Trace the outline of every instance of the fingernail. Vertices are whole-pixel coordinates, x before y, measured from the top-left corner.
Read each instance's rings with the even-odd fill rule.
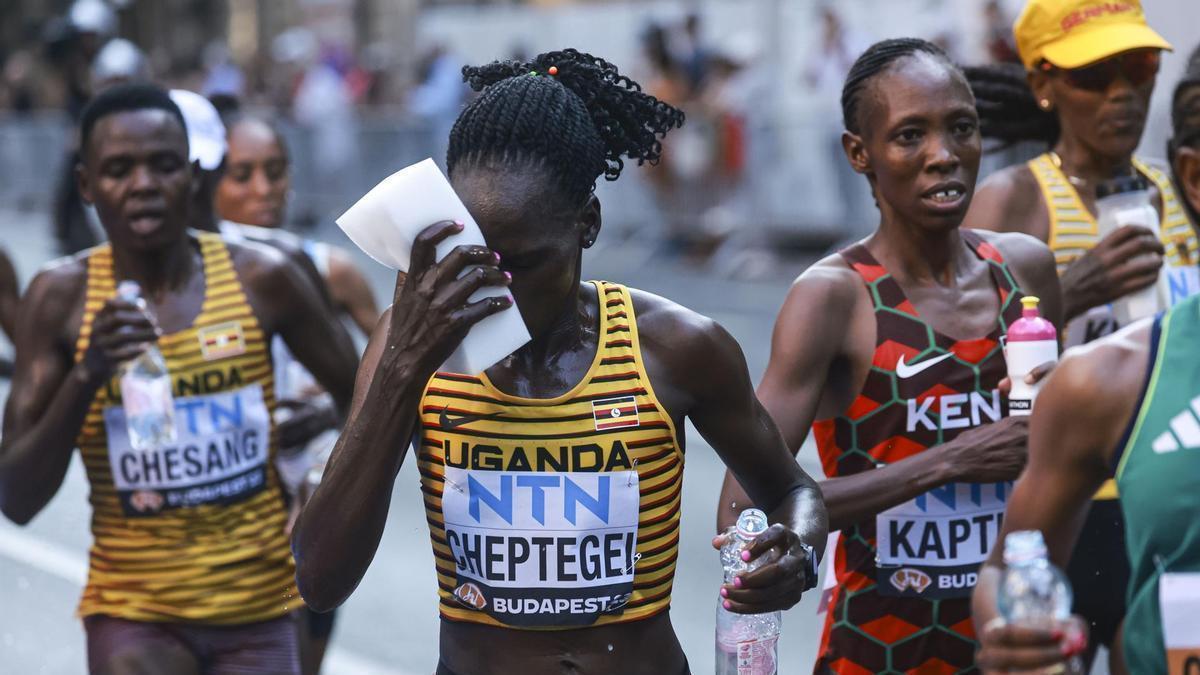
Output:
[[[741,552],[741,557],[743,561],[748,561],[751,559],[751,555],[749,551],[745,550]]]
[[[1033,375],[1029,374],[1025,376],[1024,380],[1026,384],[1035,384],[1035,379]]]
[[[728,595],[728,590],[723,587],[720,589],[720,593],[722,597],[727,597]]]
[[[511,294],[509,294],[505,296],[509,304],[515,304],[515,300]]]
[[[501,260],[501,257],[499,253],[493,252],[494,260],[496,264],[499,264]]]
[[[454,223],[456,229],[461,231],[461,230],[465,228],[465,224],[461,221],[455,220]]]
[[[723,602],[723,604],[724,608],[728,610],[732,608],[731,602],[727,600]]]
[[[504,276],[507,282],[511,282],[512,280],[512,276],[510,272],[504,271]]]
[[[743,584],[741,577],[735,577],[734,581],[733,582],[734,586],[738,588],[741,588]]]

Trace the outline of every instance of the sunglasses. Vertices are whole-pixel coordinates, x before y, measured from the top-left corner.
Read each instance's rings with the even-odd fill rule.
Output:
[[[1112,57],[1088,66],[1072,69],[1060,69],[1045,61],[1041,62],[1041,71],[1059,73],[1067,83],[1074,88],[1091,91],[1105,91],[1120,74],[1134,87],[1140,87],[1153,79],[1158,72],[1161,59],[1159,50],[1145,50],[1126,53]]]

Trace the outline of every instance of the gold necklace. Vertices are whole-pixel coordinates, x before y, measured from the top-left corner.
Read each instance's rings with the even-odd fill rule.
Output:
[[[1081,178],[1067,173],[1063,167],[1063,163],[1061,158],[1056,151],[1049,151],[1050,158],[1055,167],[1067,178],[1068,182],[1077,188],[1082,188],[1087,187],[1090,183],[1087,179]],[[1137,177],[1136,169],[1131,164],[1129,174],[1132,177]]]

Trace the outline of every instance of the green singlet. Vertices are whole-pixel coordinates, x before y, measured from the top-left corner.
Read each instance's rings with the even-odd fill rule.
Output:
[[[1151,339],[1150,374],[1116,474],[1127,530],[1127,549],[1132,569],[1128,595],[1128,611],[1124,625],[1124,644],[1129,671],[1136,674],[1168,672],[1167,649],[1164,642],[1164,616],[1178,616],[1181,609],[1191,614],[1195,606],[1187,603],[1185,590],[1200,591],[1200,297],[1194,296],[1177,305],[1156,321]],[[1200,669],[1200,645],[1189,641],[1190,649],[1180,650],[1177,640],[1171,650],[1172,673],[1186,660],[1189,666]],[[1187,640],[1195,640],[1194,633],[1181,621],[1167,619],[1168,634],[1190,633]],[[1160,584],[1169,584],[1165,597],[1160,602]]]

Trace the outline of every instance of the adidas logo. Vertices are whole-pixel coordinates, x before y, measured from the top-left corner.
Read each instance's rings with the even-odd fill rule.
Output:
[[[1190,408],[1186,408],[1180,413],[1171,419],[1169,423],[1170,430],[1162,432],[1152,443],[1152,449],[1159,454],[1174,452],[1182,448],[1191,449],[1200,449],[1200,395],[1190,401]]]

